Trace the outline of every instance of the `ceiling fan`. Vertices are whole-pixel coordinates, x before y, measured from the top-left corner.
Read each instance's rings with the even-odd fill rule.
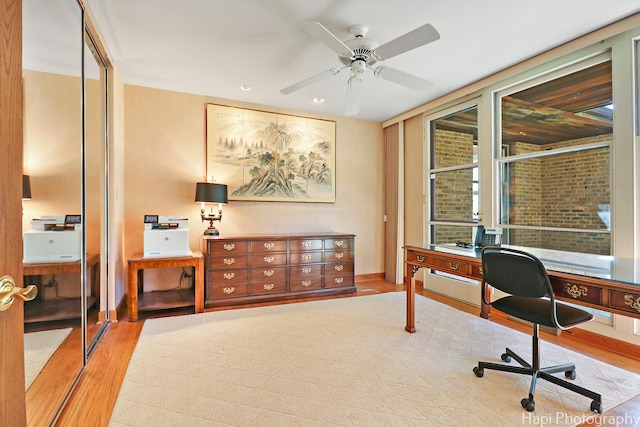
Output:
[[[348,83],[345,106],[345,115],[355,115],[359,109],[361,91],[363,83],[363,75],[367,69],[371,69],[375,76],[401,85],[417,91],[422,91],[432,86],[431,82],[405,72],[382,65],[373,66],[378,63],[439,39],[440,35],[432,25],[426,24],[380,46],[374,41],[365,37],[368,30],[368,26],[360,24],[351,26],[350,31],[354,38],[343,42],[320,23],[314,21],[300,24],[301,28],[337,53],[343,67],[335,67],[310,77],[281,90],[283,94],[287,95],[328,77],[336,75],[346,69],[350,69],[351,73]]]

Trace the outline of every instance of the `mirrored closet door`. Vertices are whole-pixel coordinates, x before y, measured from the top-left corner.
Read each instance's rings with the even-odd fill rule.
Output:
[[[35,284],[38,288],[38,297],[25,305],[25,359],[27,416],[29,425],[49,425],[56,417],[107,325],[107,209],[108,191],[106,185],[106,125],[106,66],[87,31],[82,5],[75,0],[23,0],[24,158],[24,175],[28,176],[31,198],[23,201],[24,263],[25,284]]]

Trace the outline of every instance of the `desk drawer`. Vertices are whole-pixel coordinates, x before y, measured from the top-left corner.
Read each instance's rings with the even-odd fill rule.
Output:
[[[609,303],[610,307],[627,312],[634,314],[636,316],[640,315],[640,293],[624,292],[611,290],[609,295],[610,299]]]
[[[602,305],[602,289],[598,287],[572,282],[551,277],[550,279],[555,295],[559,297],[563,297],[572,300],[586,302],[597,305]]]
[[[471,275],[471,263],[464,261],[450,258],[446,259],[428,255],[424,255],[413,252],[407,252],[407,261],[410,262],[417,263],[426,268],[432,268],[444,272],[454,274]]]

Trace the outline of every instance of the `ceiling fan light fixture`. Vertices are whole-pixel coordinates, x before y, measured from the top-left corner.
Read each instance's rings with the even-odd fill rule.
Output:
[[[241,90],[247,92],[252,90],[254,88],[250,85],[246,84],[242,84],[240,87]]]
[[[314,97],[313,100],[313,102],[317,104],[321,104],[325,102],[325,98],[318,97]]]

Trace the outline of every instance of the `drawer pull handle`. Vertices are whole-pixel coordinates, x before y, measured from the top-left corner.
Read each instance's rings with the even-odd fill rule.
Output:
[[[342,259],[344,257],[344,253],[338,252],[340,253],[335,253],[335,258],[340,259]]]
[[[302,255],[302,260],[305,261],[309,261],[311,259],[311,255],[307,254],[306,255]]]
[[[336,265],[334,268],[334,270],[339,272],[343,270],[344,268],[344,266],[342,265]]]
[[[269,243],[264,243],[264,248],[270,250],[274,248],[275,247],[275,243],[271,242],[267,242]]]
[[[312,269],[309,267],[305,267],[301,269],[304,274],[308,274],[310,273]]]
[[[231,251],[235,248],[235,244],[231,243],[228,243],[223,245],[223,248],[228,251]]]
[[[449,262],[449,268],[455,271],[457,271],[460,267],[461,265],[458,263],[455,264],[451,262]]]
[[[423,256],[417,255],[416,258],[418,262],[424,262],[426,258],[427,257]]]
[[[223,264],[230,265],[234,264],[235,260],[234,258],[224,258],[223,262],[225,263]]]
[[[304,241],[303,240],[302,245],[304,248],[308,248],[311,247],[312,243],[313,242],[308,241]]]
[[[274,274],[274,270],[264,270],[263,274],[268,277],[270,277]]]
[[[587,296],[588,290],[586,286],[567,283],[565,283],[564,286],[564,290],[575,299],[576,299],[582,296]]]
[[[235,288],[233,287],[226,287],[222,289],[225,294],[231,294],[235,292]]]
[[[344,245],[344,241],[342,240],[338,240],[334,242],[337,247],[342,247]]]
[[[263,287],[265,290],[269,291],[273,289],[274,288],[274,284],[264,284]]]
[[[343,283],[344,279],[345,278],[339,277],[337,278],[335,278],[334,281],[335,283],[339,284]]]
[[[627,305],[639,312],[640,312],[640,297],[639,297],[634,300],[634,297],[631,295],[626,295],[624,296],[625,304]]]
[[[306,287],[310,286],[312,282],[310,280],[306,280],[301,282],[302,286]]]
[[[272,256],[268,256],[270,257],[264,257],[264,261],[267,263],[271,263],[276,259]]]
[[[223,276],[225,279],[230,280],[234,278],[235,277],[235,273],[233,272],[227,272],[229,273],[224,273]]]

